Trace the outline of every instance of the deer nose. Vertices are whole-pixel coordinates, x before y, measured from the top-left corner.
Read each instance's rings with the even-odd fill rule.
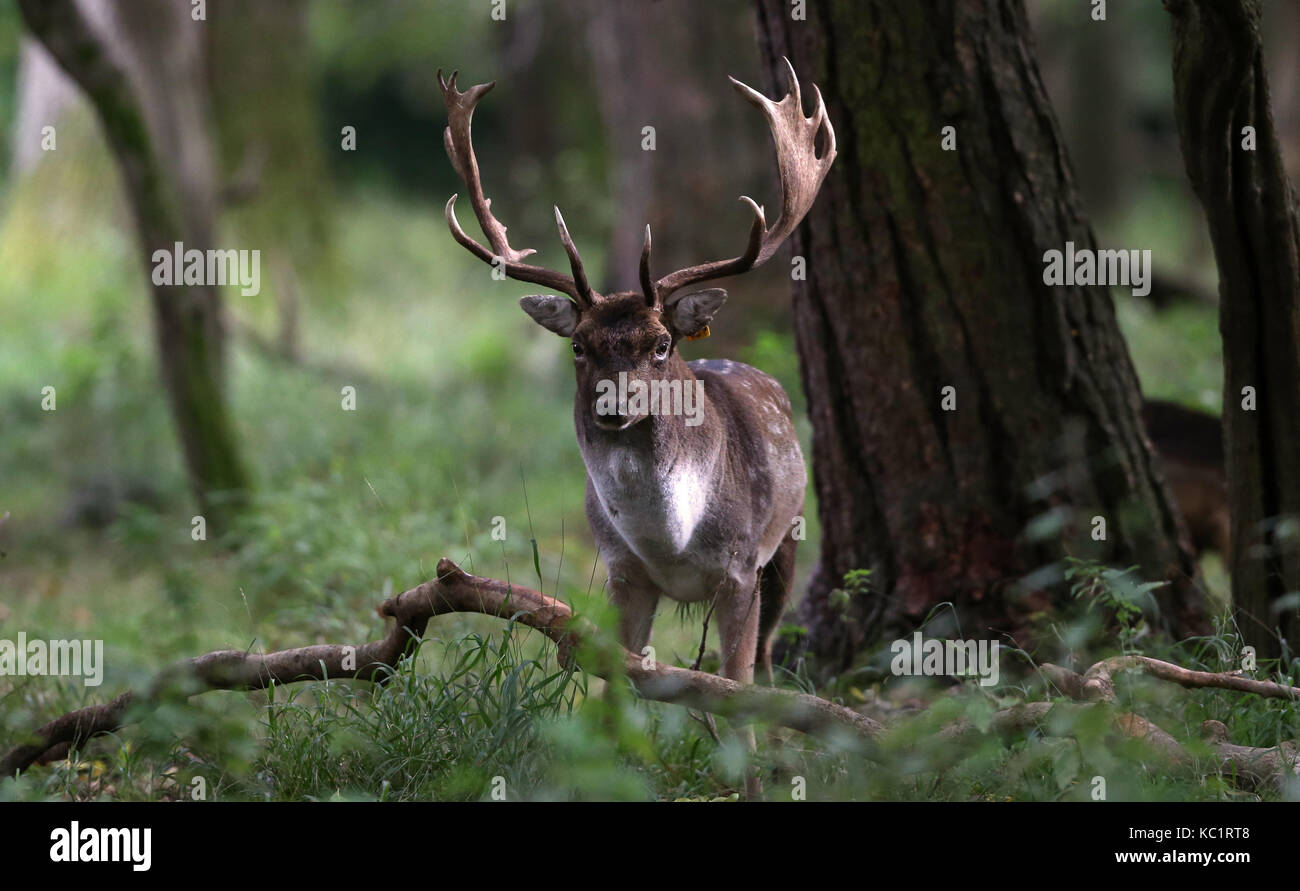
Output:
[[[600,405],[598,401],[592,405],[592,412],[595,424],[602,429],[612,431],[622,430],[629,426],[634,419],[628,414],[625,407],[620,407],[611,411],[609,407]]]

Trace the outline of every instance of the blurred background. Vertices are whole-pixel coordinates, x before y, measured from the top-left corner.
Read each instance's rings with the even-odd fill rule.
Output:
[[[762,85],[752,8],[745,0],[631,2],[510,0],[504,20],[493,20],[488,0],[208,0],[202,77],[216,182],[215,247],[261,250],[261,293],[221,292],[229,348],[225,395],[252,492],[248,509],[200,543],[190,536],[194,502],[158,369],[146,270],[119,170],[84,95],[25,32],[15,4],[0,2],[0,516],[0,626],[36,637],[103,637],[109,658],[104,691],[137,681],[174,658],[225,647],[264,649],[375,637],[377,600],[427,579],[443,554],[477,574],[519,580],[598,613],[602,580],[583,510],[584,471],[572,431],[572,374],[567,343],[535,326],[517,307],[526,284],[492,281],[489,270],[452,241],[441,211],[459,184],[441,146],[445,115],[434,70],[459,68],[462,85],[498,81],[475,115],[475,144],[486,190],[515,247],[536,247],[540,264],[565,269],[550,206],[560,206],[597,288],[634,286],[643,225],[653,225],[657,264],[665,269],[737,253],[748,231],[742,193],[773,206],[779,199],[769,137],[762,119],[731,90],[725,75]],[[1100,246],[1152,247],[1157,281],[1149,299],[1114,295],[1145,394],[1217,411],[1221,387],[1214,264],[1201,212],[1187,185],[1174,129],[1168,17],[1158,4],[1112,0],[1106,27],[1077,27],[1079,0],[1029,0],[1040,62]],[[802,409],[785,274],[775,263],[736,282],[711,338],[682,346],[688,358],[715,356],[745,360],[777,376]],[[1272,99],[1292,180],[1300,179],[1300,3],[1265,2]],[[95,690],[0,680],[9,715],[74,706]],[[655,628],[661,657],[690,664],[700,626],[667,613]],[[429,629],[439,640],[499,632],[499,623],[450,616]],[[115,37],[137,54],[162,38],[148,17],[135,16]],[[815,508],[809,542],[801,550],[800,579],[816,554]],[[252,725],[253,711],[229,699],[228,720]],[[341,389],[356,387],[356,411],[341,409]],[[57,410],[42,411],[42,388],[55,387]],[[45,126],[56,126],[56,149],[41,148]],[[493,517],[505,517],[506,539],[493,539]],[[655,128],[655,150],[643,150],[644,126]],[[355,150],[344,149],[345,127],[355,128]]]

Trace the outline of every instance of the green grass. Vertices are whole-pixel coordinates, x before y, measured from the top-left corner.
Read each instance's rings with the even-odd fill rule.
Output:
[[[339,220],[335,279],[304,296],[304,366],[288,365],[234,340],[230,395],[239,434],[256,477],[256,499],[240,527],[192,540],[190,502],[154,364],[143,273],[131,264],[116,199],[102,195],[77,215],[19,193],[0,231],[0,315],[7,321],[0,367],[0,512],[11,512],[0,542],[0,626],[41,638],[96,637],[106,641],[106,681],[95,690],[55,678],[0,679],[0,747],[54,714],[140,686],[172,660],[216,649],[271,650],[320,642],[364,642],[383,634],[374,608],[383,598],[428,578],[442,555],[475,572],[540,588],[607,626],[610,618],[582,505],[584,473],[571,428],[572,374],[562,341],[534,327],[517,308],[519,285],[499,282],[450,242],[436,209],[358,193]],[[726,799],[740,788],[743,756],[677,707],[636,702],[624,687],[562,670],[541,635],[478,616],[446,616],[432,622],[420,654],[382,687],[339,680],[254,694],[215,693],[163,707],[69,759],[0,784],[0,798],[158,799],[191,796],[200,777],[208,798],[281,799]],[[1087,797],[1091,776],[1105,774],[1111,798],[1211,799],[1225,793],[1220,780],[1170,779],[1147,753],[1108,743],[1095,715],[1076,728],[1079,740],[978,738],[957,752],[943,746],[935,723],[965,716],[978,726],[996,706],[1046,694],[1023,672],[994,689],[875,682],[841,691],[846,705],[894,707],[912,697],[940,702],[930,715],[898,721],[874,764],[851,744],[816,743],[784,730],[759,732],[768,797],[787,800],[801,786],[809,799],[1045,799]],[[1118,307],[1148,391],[1193,402],[1217,386],[1217,358],[1194,364],[1178,358],[1180,344],[1214,356],[1204,311],[1152,319],[1138,306]],[[1194,739],[1203,718],[1226,720],[1239,743],[1266,745],[1298,734],[1295,715],[1280,705],[1211,690],[1178,695],[1139,683],[1130,694],[1172,733]],[[796,363],[788,332],[755,333],[735,354],[776,374],[799,401]],[[661,660],[689,665],[698,646],[699,620],[664,609],[654,639]],[[106,487],[145,493],[101,531],[69,525],[68,517]],[[1185,664],[1218,667],[1231,642],[1228,628],[1217,639],[1186,646],[1172,654]],[[273,317],[271,296],[229,298],[233,313],[264,328]],[[798,578],[805,579],[818,543],[813,505]],[[57,388],[57,411],[39,408],[44,386]],[[356,412],[340,407],[344,386],[357,388]],[[506,540],[490,535],[497,516],[506,518]],[[234,551],[222,546],[228,534],[246,542]]]

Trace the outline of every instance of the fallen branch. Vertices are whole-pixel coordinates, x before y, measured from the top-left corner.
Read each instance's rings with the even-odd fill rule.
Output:
[[[353,678],[382,684],[422,637],[431,618],[450,613],[480,613],[514,621],[540,631],[557,645],[560,662],[570,665],[580,644],[598,642],[598,631],[589,622],[575,620],[568,605],[534,590],[468,574],[446,558],[439,561],[436,577],[383,602],[377,611],[395,623],[384,639],[359,646],[335,644],[309,646],[261,655],[226,649],[179,662],[161,672],[143,696],[128,691],[107,704],[76,709],[38,728],[29,740],[12,748],[0,762],[0,776],[11,777],[55,750],[62,752],[80,747],[93,736],[118,730],[135,707],[151,708],[168,697],[193,695],[214,690],[252,690],[326,678]],[[618,648],[622,657],[607,658],[598,647],[588,671],[607,680],[618,677],[619,665],[643,698],[688,706],[743,722],[758,719],[820,737],[854,740],[869,750],[883,728],[877,721],[814,695],[743,684],[703,672],[668,666]]]
[[[1219,762],[1220,770],[1241,780],[1251,787],[1268,786],[1281,791],[1286,778],[1300,779],[1300,751],[1295,743],[1285,742],[1273,747],[1254,747],[1234,745],[1228,741],[1228,730],[1222,722],[1207,719],[1202,725],[1202,733],[1206,742],[1211,745]]]
[[[1211,688],[1235,690],[1270,698],[1300,700],[1300,688],[1247,678],[1238,674],[1196,671],[1145,656],[1131,654],[1114,657],[1095,663],[1082,674],[1049,663],[1039,667],[1044,676],[1066,695],[1075,700],[1117,704],[1113,675],[1123,671],[1135,671],[1188,688]],[[1251,788],[1266,786],[1281,792],[1289,781],[1300,781],[1300,752],[1294,742],[1283,742],[1273,747],[1250,747],[1229,743],[1227,727],[1219,721],[1209,720],[1202,723],[1203,739],[1213,752],[1217,768],[1239,784]],[[1112,725],[1124,735],[1143,740],[1168,757],[1175,766],[1190,767],[1197,760],[1177,739],[1147,719],[1129,712],[1119,712]]]
[[[1139,670],[1151,676],[1178,684],[1186,688],[1219,688],[1251,693],[1268,698],[1280,698],[1300,702],[1300,689],[1268,681],[1246,678],[1237,673],[1217,673],[1192,670],[1153,658],[1132,654],[1114,657],[1089,667],[1083,678],[1084,699],[1114,698],[1111,674],[1125,670]]]
[[[119,730],[135,708],[151,708],[167,698],[220,690],[253,690],[305,681],[347,677],[383,684],[403,658],[413,652],[433,617],[450,613],[478,613],[507,619],[539,631],[555,644],[561,664],[572,665],[581,647],[586,671],[611,681],[625,675],[645,699],[677,704],[743,722],[760,719],[821,738],[855,742],[868,757],[877,756],[885,723],[810,694],[744,684],[695,670],[664,665],[607,643],[591,623],[575,618],[566,603],[527,588],[469,574],[445,558],[438,563],[436,577],[383,602],[377,612],[395,621],[384,639],[358,646],[319,645],[262,654],[223,650],[180,662],[161,672],[142,696],[128,690],[109,703],[77,709],[46,724],[0,759],[0,776],[13,776],[35,763],[62,757],[98,734]],[[1040,667],[1042,675],[1073,702],[1028,702],[994,713],[988,730],[1003,735],[1019,735],[1047,726],[1049,715],[1118,704],[1112,674],[1133,669],[1185,687],[1230,689],[1273,698],[1300,699],[1300,689],[1226,673],[1199,672],[1143,656],[1126,655],[1099,662],[1081,674],[1049,663]],[[1207,720],[1202,729],[1218,768],[1243,785],[1281,788],[1288,777],[1300,778],[1300,763],[1294,743],[1265,748],[1233,745],[1221,723]],[[1116,712],[1111,722],[1120,735],[1143,740],[1183,769],[1196,765],[1196,759],[1177,739],[1144,717],[1128,712]],[[966,720],[943,726],[939,735],[956,743],[977,730]]]

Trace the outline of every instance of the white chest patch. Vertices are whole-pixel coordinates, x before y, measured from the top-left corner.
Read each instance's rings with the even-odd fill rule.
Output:
[[[669,475],[665,486],[669,531],[675,546],[679,551],[686,548],[705,512],[706,480],[693,466],[687,466]]]
[[[642,554],[668,546],[675,552],[685,551],[705,512],[708,483],[707,475],[691,464],[679,462],[665,476],[659,476],[646,456],[629,449],[612,449],[603,463],[589,466],[595,488],[607,513],[623,539],[635,552]]]

